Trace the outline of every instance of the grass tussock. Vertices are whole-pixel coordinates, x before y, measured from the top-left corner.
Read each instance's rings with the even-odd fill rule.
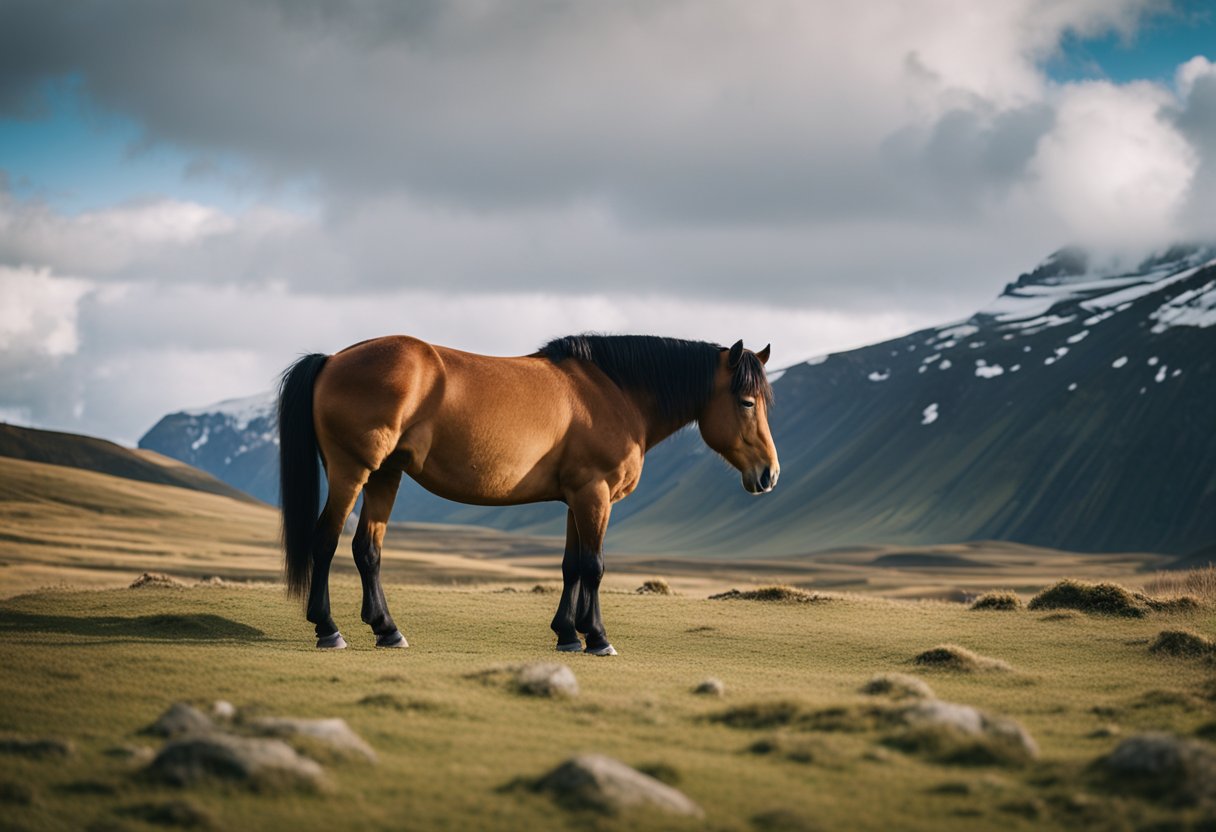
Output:
[[[1184,570],[1158,571],[1155,576],[1144,584],[1143,589],[1148,595],[1164,597],[1190,596],[1208,603],[1216,603],[1216,564],[1209,564],[1203,567]]]
[[[959,645],[945,644],[934,647],[919,654],[914,659],[915,664],[922,667],[960,672],[1011,671],[1010,665],[1002,660],[983,656]]]
[[[653,578],[645,581],[636,591],[637,594],[668,595],[672,595],[673,593],[667,581],[662,578]]]
[[[751,590],[743,591],[732,589],[725,592],[709,596],[710,600],[738,600],[791,603],[809,603],[828,599],[824,596],[794,587],[783,585],[772,585]]]
[[[171,576],[163,573],[143,572],[128,587],[132,589],[149,588],[181,588],[186,585]]]
[[[934,699],[933,691],[927,683],[917,677],[897,672],[878,675],[870,679],[861,687],[861,692],[868,695],[885,696],[895,699]]]
[[[1196,597],[1187,595],[1168,598],[1155,598],[1140,592],[1130,590],[1118,584],[1108,582],[1092,584],[1067,578],[1043,590],[1031,599],[1027,607],[1032,610],[1052,610],[1067,609],[1094,614],[1127,617],[1143,617],[1152,612],[1185,612],[1198,610],[1202,605]]]
[[[780,700],[735,706],[710,717],[710,720],[733,728],[744,729],[766,729],[789,726],[797,723],[805,717],[806,711],[801,704],[788,700]]]
[[[1211,656],[1216,656],[1216,642],[1204,635],[1185,629],[1172,629],[1162,631],[1158,634],[1149,647],[1150,652],[1157,655],[1190,658],[1201,658]]]
[[[1016,611],[1023,609],[1025,605],[1020,597],[1012,591],[1006,590],[999,590],[985,593],[981,595],[971,604],[970,609],[975,610]]]

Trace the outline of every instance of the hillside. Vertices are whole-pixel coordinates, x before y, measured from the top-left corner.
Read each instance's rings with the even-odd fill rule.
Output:
[[[693,431],[683,432],[650,453],[638,492],[615,508],[610,549],[735,557],[798,554],[857,544],[906,545],[992,539],[1080,551],[1190,553],[1216,540],[1216,300],[1216,249],[1181,246],[1128,270],[1093,269],[1082,252],[1064,250],[1008,285],[994,302],[968,319],[789,368],[773,385],[778,399],[771,422],[782,460],[781,486],[761,499],[751,498]],[[268,395],[166,416],[139,443],[199,466],[265,499],[274,501],[273,399]],[[394,518],[560,532],[564,511],[555,505],[492,509],[455,505],[431,496],[406,480]]]
[[[243,501],[258,501],[245,492],[203,471],[185,464],[179,460],[147,450],[131,450],[99,438],[61,432],[26,428],[0,423],[0,457],[64,466],[142,482],[173,486],[220,495]]]

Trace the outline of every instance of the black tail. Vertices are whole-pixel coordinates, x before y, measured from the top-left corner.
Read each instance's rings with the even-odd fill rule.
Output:
[[[297,360],[282,376],[278,400],[279,458],[280,468],[280,499],[282,515],[282,543],[285,555],[286,584],[290,595],[305,597],[310,589],[313,538],[319,512],[320,480],[318,465],[318,451],[313,412],[313,389],[315,380],[329,356],[320,354],[309,354]]]

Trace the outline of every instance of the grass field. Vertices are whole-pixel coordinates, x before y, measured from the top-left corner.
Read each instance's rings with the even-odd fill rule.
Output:
[[[0,601],[0,733],[71,740],[76,753],[61,761],[0,754],[0,827],[30,829],[149,829],[147,808],[184,800],[213,829],[591,829],[702,828],[719,830],[1063,828],[1132,829],[1170,821],[1185,828],[1213,811],[1150,801],[1104,781],[1088,766],[1128,734],[1153,729],[1188,735],[1213,731],[1213,664],[1208,660],[1154,656],[1147,647],[1160,630],[1182,627],[1216,637],[1213,610],[1120,618],[1060,613],[971,611],[961,604],[891,601],[853,595],[814,603],[769,603],[613,592],[604,596],[604,618],[621,656],[606,659],[553,653],[548,625],[555,595],[497,589],[389,585],[389,603],[413,646],[406,651],[376,651],[358,619],[358,584],[340,577],[333,590],[336,617],[352,648],[338,653],[313,650],[310,628],[277,586],[238,586],[41,592]],[[144,783],[130,763],[104,753],[115,745],[159,743],[136,733],[176,700],[206,705],[226,699],[248,714],[343,718],[379,752],[379,764],[327,761],[330,793],[251,793],[232,785],[179,789]],[[893,671],[917,674],[943,699],[977,706],[1021,721],[1043,749],[1038,762],[1010,766],[949,764],[887,747],[882,728],[812,716],[874,700],[857,692],[871,675]],[[596,751],[661,774],[704,808],[703,821],[647,815],[611,816],[559,807],[548,797],[511,784],[540,775],[580,751]],[[583,689],[577,698],[557,700],[527,696],[474,675],[498,664],[536,660],[568,663]],[[1010,664],[1010,671],[965,673],[917,668],[912,657],[940,643],[954,643]],[[710,675],[725,682],[722,698],[693,695],[691,688]],[[714,719],[728,711],[751,716],[752,727],[732,727]]]

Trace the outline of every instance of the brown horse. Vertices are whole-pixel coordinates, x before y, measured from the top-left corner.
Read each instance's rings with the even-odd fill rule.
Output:
[[[640,479],[645,452],[684,426],[696,420],[705,443],[741,472],[744,488],[755,495],[772,490],[779,476],[778,458],[766,419],[773,393],[763,370],[771,348],[752,353],[739,341],[728,349],[713,344],[647,336],[580,335],[556,339],[531,356],[488,358],[397,335],[359,343],[332,356],[306,355],[285,371],[279,394],[280,478],[287,585],[291,593],[307,598],[307,620],[315,625],[319,649],[347,646],[331,617],[327,580],[340,531],[362,492],[363,505],[353,543],[354,558],[363,583],[362,620],[374,630],[377,647],[408,646],[389,613],[379,576],[382,541],[403,471],[436,495],[464,503],[494,506],[559,500],[568,506],[562,596],[552,624],[559,651],[582,651],[579,634],[584,634],[588,654],[616,655],[603,627],[598,592],[604,569],[602,546],[612,504],[632,492]],[[328,477],[328,496],[318,518],[320,495],[318,452]]]

